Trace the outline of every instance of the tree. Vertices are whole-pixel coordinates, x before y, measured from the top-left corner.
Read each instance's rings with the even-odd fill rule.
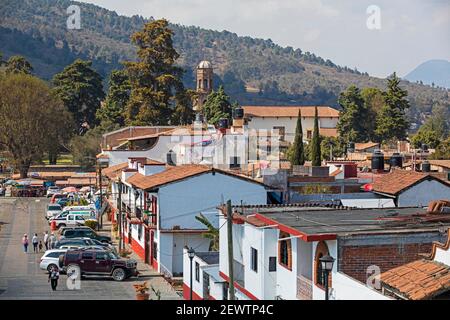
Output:
[[[195,217],[195,219],[203,224],[208,229],[207,232],[203,233],[203,237],[210,239],[210,246],[209,251],[218,251],[219,249],[219,229],[214,227],[208,219],[201,213],[199,215]]]
[[[338,101],[343,109],[341,113],[337,127],[340,136],[347,142],[362,142],[367,140],[368,136],[368,130],[366,126],[368,119],[368,113],[359,89],[355,86],[350,86],[346,91],[341,93]]]
[[[130,97],[131,87],[128,76],[125,70],[115,70],[111,72],[109,79],[109,90],[105,100],[101,105],[101,107],[96,111],[96,116],[103,131],[109,131],[117,129],[125,125],[125,109]]]
[[[426,144],[431,148],[435,148],[439,145],[440,141],[440,139],[436,131],[431,128],[426,127],[422,126],[416,134],[412,137],[411,141],[414,147],[416,148],[420,148],[422,144]]]
[[[322,137],[321,135],[321,150],[322,158],[331,161],[330,154],[331,152],[333,158],[340,157],[345,153],[345,143],[343,143],[342,139],[337,138],[333,137]]]
[[[407,99],[408,94],[407,91],[400,88],[400,80],[395,73],[388,81],[388,89],[385,95],[385,103],[378,114],[376,122],[376,128],[375,132],[379,141],[384,142],[392,139],[405,140],[409,124],[405,112],[409,107],[409,103]]]
[[[31,74],[33,70],[32,66],[24,57],[20,56],[11,56],[6,63],[6,67],[5,72],[7,74],[16,74],[20,73],[27,74]]]
[[[315,114],[314,125],[313,136],[311,142],[311,156],[312,166],[321,166],[321,144],[319,132],[318,115],[318,111],[316,106],[315,109]]]
[[[209,94],[205,103],[202,110],[203,114],[209,123],[216,125],[220,119],[227,119],[231,122],[232,114],[232,107],[229,96],[225,92],[223,86],[220,86],[217,91],[213,91]]]
[[[430,156],[430,159],[441,160],[446,160],[450,159],[450,137],[443,141],[442,141],[436,149],[434,153]]]
[[[61,133],[63,128],[70,120],[70,115],[62,103],[52,92],[45,82],[33,76],[21,73],[19,74],[11,74],[0,77],[0,142],[11,155],[14,166],[20,173],[21,178],[27,177],[29,168],[33,161],[41,161],[44,152],[50,144],[57,144],[62,137]]]
[[[85,135],[81,136],[74,136],[70,143],[70,147],[73,158],[74,163],[78,164],[87,169],[95,167],[96,161],[96,156],[101,150],[101,144],[102,132],[100,127],[96,127],[96,128],[88,130]]]
[[[54,89],[55,92],[67,108],[73,114],[78,130],[86,122],[90,128],[96,124],[96,112],[100,107],[101,102],[105,95],[103,91],[102,77],[92,68],[92,62],[78,59],[65,68],[62,72],[55,75],[53,79]]]
[[[175,97],[176,106],[174,111],[171,117],[171,124],[176,125],[186,125],[191,123],[194,118],[194,114],[193,107],[192,103],[197,95],[196,91],[192,90],[184,90],[177,93]]]
[[[164,19],[148,22],[141,31],[134,33],[131,39],[133,44],[137,45],[137,49],[138,62],[127,62],[125,65],[129,75],[132,89],[129,101],[126,107],[126,123],[129,125],[164,125],[169,123],[172,115],[173,110],[174,98],[181,92],[185,90],[182,82],[183,70],[174,65],[179,56],[172,44],[173,31],[168,28],[168,21]]]
[[[377,88],[372,88],[368,87],[361,90],[361,96],[364,102],[364,107],[366,114],[366,120],[364,118],[363,125],[365,129],[366,139],[370,141],[376,141],[376,136],[375,132],[376,128],[376,119],[378,114],[382,108],[384,104],[384,95],[383,91]]]
[[[297,121],[296,130],[294,141],[292,148],[293,148],[291,155],[290,161],[292,165],[304,165],[305,161],[305,155],[303,141],[303,133],[301,115],[301,109],[299,109],[298,117]]]

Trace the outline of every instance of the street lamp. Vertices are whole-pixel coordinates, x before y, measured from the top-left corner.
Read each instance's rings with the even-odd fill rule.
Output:
[[[192,300],[193,292],[193,264],[192,264],[194,256],[195,256],[195,251],[192,247],[188,249],[187,253],[190,260],[190,300]]]
[[[321,264],[321,268],[324,276],[325,288],[325,300],[329,300],[329,286],[328,282],[329,274],[332,270],[335,259],[329,255],[327,253],[327,255],[320,258],[319,260]]]

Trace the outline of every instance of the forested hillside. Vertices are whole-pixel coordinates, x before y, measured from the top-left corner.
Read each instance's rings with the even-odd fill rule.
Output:
[[[227,92],[232,98],[242,104],[328,104],[336,106],[339,93],[353,83],[359,87],[376,87],[385,90],[386,80],[372,77],[365,73],[345,67],[335,65],[332,61],[321,58],[312,53],[289,47],[284,48],[275,44],[270,40],[255,39],[248,37],[242,37],[227,31],[222,32],[173,24],[175,46],[181,55],[179,63],[186,71],[184,82],[189,87],[195,86],[193,70],[198,62],[205,59],[212,61],[217,75],[215,85],[224,84]],[[1,0],[0,5],[0,50],[6,58],[18,54],[25,56],[32,64],[37,75],[45,79],[49,79],[77,58],[93,60],[93,67],[105,77],[113,70],[121,67],[121,60],[135,60],[135,50],[130,41],[130,35],[141,28],[147,20],[141,16],[126,17],[118,15],[114,12],[93,5],[65,0]],[[412,122],[422,122],[436,104],[449,105],[448,90],[404,81],[402,85],[408,92],[412,107],[408,112]],[[66,25],[67,15],[66,10],[72,3],[81,6],[81,30],[67,30]]]

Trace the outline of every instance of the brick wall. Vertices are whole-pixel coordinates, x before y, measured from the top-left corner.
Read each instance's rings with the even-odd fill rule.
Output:
[[[373,265],[380,266],[381,273],[404,264],[423,258],[421,254],[426,254],[431,252],[432,244],[433,241],[439,241],[443,236],[438,232],[433,234],[414,235],[409,237],[402,235],[390,235],[378,236],[374,235],[370,236],[366,235],[364,240],[361,236],[351,239],[347,238],[338,240],[339,246],[339,256],[338,265],[339,271],[344,273],[366,284],[367,276],[367,268]]]

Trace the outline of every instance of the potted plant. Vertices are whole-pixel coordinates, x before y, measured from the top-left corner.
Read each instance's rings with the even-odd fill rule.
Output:
[[[136,293],[136,299],[139,300],[149,300],[149,292],[148,294],[149,288],[147,282],[147,281],[141,284],[135,284],[133,285],[135,289]]]

